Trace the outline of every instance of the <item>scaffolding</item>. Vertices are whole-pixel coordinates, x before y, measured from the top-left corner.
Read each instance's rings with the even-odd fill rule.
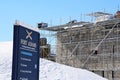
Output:
[[[51,61],[55,61],[55,51],[54,50],[55,50],[55,44],[57,43],[55,42],[56,40],[55,39],[56,39],[55,37],[57,36],[55,34],[56,32],[51,32],[51,31],[41,30],[42,28],[39,28],[40,29],[40,58],[45,58],[45,59],[51,60]],[[52,44],[53,42],[54,44]],[[44,27],[43,27],[44,28]],[[54,41],[54,42],[53,41]]]
[[[120,80],[120,19],[111,19],[113,20],[108,20],[94,23],[88,22],[79,22],[71,23],[63,25],[56,26],[43,28],[40,30],[45,30],[53,32],[56,32],[54,36],[56,36],[56,62],[67,65],[72,66],[77,68],[81,68],[89,70],[102,76],[110,80]]]

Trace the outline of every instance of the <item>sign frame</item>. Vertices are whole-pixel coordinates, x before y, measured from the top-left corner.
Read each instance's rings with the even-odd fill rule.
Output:
[[[40,35],[38,29],[36,29],[28,25],[22,23],[18,21],[16,21],[16,23],[14,25],[14,31],[13,46],[13,54],[12,69],[12,76],[11,80],[39,80],[39,56],[40,48],[39,50],[40,46],[39,48],[40,41],[39,43]]]

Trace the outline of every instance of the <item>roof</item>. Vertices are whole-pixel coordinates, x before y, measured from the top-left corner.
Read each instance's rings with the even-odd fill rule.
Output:
[[[57,31],[55,32],[60,31],[71,29],[74,29],[79,28],[86,27],[90,28],[88,27],[99,26],[97,25],[102,26],[108,26],[113,25],[119,23],[120,23],[120,19],[115,19],[117,18],[109,20],[97,22],[96,23],[84,22],[78,22],[70,24],[67,23],[67,24],[55,26],[50,27],[40,28],[40,30],[44,30],[53,31]]]
[[[112,15],[112,14],[101,12],[95,12],[93,13],[87,14],[87,16],[91,16],[96,17],[107,15]]]
[[[69,24],[69,23],[63,25],[51,26],[53,27],[40,28],[40,30],[44,30],[53,31],[60,31],[68,29],[77,27],[81,27],[85,25],[89,25],[94,23],[86,22],[75,22],[77,23],[73,23]]]

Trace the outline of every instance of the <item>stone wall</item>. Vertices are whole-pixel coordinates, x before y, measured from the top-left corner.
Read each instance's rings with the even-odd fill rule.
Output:
[[[57,34],[57,43],[56,60],[58,62],[67,65],[79,68],[84,68],[94,72],[100,75],[109,79],[110,80],[112,80],[112,78],[115,78],[115,80],[120,80],[120,45],[120,28],[118,27],[114,28],[114,29],[106,39],[102,42],[98,48],[96,53],[95,54],[95,49],[98,45],[109,32],[111,28],[99,27],[84,27],[82,28],[70,29],[65,31],[59,32]],[[88,57],[89,57],[88,61],[86,61]],[[109,25],[112,26],[114,25]]]

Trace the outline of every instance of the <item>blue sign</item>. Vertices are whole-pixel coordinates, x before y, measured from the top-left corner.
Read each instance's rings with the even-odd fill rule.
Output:
[[[14,27],[14,35],[13,50],[13,57],[12,72],[12,80],[39,80],[39,41],[40,37],[39,39],[40,36],[38,31],[28,28],[26,26],[15,24]]]

